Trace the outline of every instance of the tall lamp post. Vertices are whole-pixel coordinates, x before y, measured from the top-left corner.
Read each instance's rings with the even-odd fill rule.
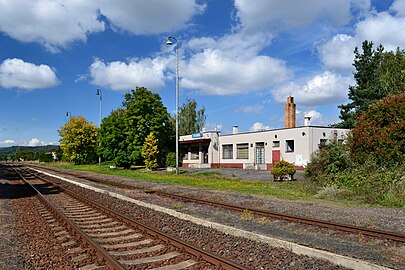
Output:
[[[96,94],[97,96],[98,94],[100,102],[99,119],[99,126],[101,132],[101,128],[102,112],[102,91],[99,89],[97,89]],[[99,166],[101,166],[101,154],[99,154]],[[99,133],[99,149],[101,145],[100,135]]]
[[[176,125],[175,130],[176,128],[176,174],[180,173],[179,172],[179,143],[178,145],[179,138],[178,133],[179,123],[178,119],[179,97],[179,44],[176,38],[174,37],[169,36],[167,41],[166,44],[169,45],[173,45],[173,41],[175,42],[176,46],[176,106],[175,115]]]

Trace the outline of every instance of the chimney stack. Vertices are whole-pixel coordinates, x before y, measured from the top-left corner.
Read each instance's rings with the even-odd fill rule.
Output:
[[[310,116],[305,116],[304,119],[304,126],[310,126],[310,122],[311,118]]]
[[[295,128],[296,126],[296,104],[294,104],[294,99],[292,96],[288,96],[290,97],[287,97],[287,102],[285,105],[285,127],[288,128]]]
[[[235,125],[233,126],[233,130],[232,134],[238,134],[238,127],[239,126]]]

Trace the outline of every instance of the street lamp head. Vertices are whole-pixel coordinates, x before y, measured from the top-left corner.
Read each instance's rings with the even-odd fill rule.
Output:
[[[66,112],[66,116],[69,116],[70,114],[70,112]]]
[[[96,95],[101,95],[101,91],[102,90],[98,89],[97,88]]]
[[[166,42],[167,45],[173,45],[173,41],[172,40],[176,41],[174,42],[177,43],[177,39],[175,37],[169,36]]]

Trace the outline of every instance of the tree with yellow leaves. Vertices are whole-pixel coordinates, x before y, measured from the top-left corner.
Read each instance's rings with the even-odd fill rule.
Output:
[[[152,131],[146,138],[144,144],[142,148],[142,156],[144,159],[145,164],[147,169],[148,169],[152,170],[157,168],[158,166],[157,160],[159,152],[157,144],[157,140],[154,135]]]
[[[60,142],[60,148],[62,149],[64,158],[76,164],[84,164],[95,163],[97,160],[98,134],[98,129],[92,122],[88,122],[82,115],[77,117],[70,117],[69,121],[63,126],[58,131],[61,137]]]

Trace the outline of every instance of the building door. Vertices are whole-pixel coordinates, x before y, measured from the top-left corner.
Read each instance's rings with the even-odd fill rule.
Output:
[[[265,152],[264,143],[256,143],[255,156],[255,163],[258,164],[264,164],[265,162]]]
[[[275,163],[280,161],[280,150],[273,150],[272,153],[272,161],[273,167]]]
[[[203,160],[203,164],[208,164],[208,145],[204,145],[206,146],[202,146],[202,152]]]

